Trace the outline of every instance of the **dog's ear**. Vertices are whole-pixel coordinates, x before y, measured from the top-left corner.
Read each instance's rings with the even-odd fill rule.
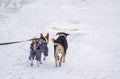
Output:
[[[71,35],[69,33],[65,33],[66,37],[67,36]]]
[[[42,33],[41,32],[40,37],[44,37]]]
[[[46,36],[45,37],[48,44],[49,42],[49,34],[48,32]]]
[[[56,34],[56,35],[60,35],[60,32],[59,32],[57,33]]]
[[[65,32],[60,32],[56,33],[56,35],[64,34],[65,36]]]

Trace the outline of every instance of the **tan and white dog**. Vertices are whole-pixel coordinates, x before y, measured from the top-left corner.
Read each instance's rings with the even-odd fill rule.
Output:
[[[59,68],[61,66],[62,62],[65,62],[66,52],[68,48],[68,46],[67,39],[66,39],[69,34],[70,36],[70,34],[63,32],[59,32],[55,35],[59,35],[57,39],[56,40],[52,38],[51,40],[54,44],[54,52],[55,64],[56,68],[58,66],[57,63],[58,60],[59,62]]]

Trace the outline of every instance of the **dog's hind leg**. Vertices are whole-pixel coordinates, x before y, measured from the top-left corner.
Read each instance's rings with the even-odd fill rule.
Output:
[[[41,61],[37,61],[37,66],[41,66],[39,65],[43,63]]]
[[[56,50],[54,55],[55,61],[55,66],[57,67],[58,55],[58,50]]]
[[[55,65],[57,68],[57,55],[55,55]]]
[[[64,52],[65,51],[61,50],[61,55],[59,63],[59,66],[60,68],[64,57]]]
[[[33,67],[33,58],[31,58],[31,67]]]
[[[59,67],[61,67],[63,56],[63,54],[60,58]]]
[[[63,63],[65,63],[65,59],[66,55],[64,53],[63,59]]]
[[[37,61],[37,66],[39,66],[39,61]]]

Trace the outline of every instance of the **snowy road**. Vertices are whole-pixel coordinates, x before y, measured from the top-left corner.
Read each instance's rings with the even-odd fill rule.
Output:
[[[99,0],[101,1],[95,0],[60,0],[62,1],[56,0],[50,0],[52,1],[44,0],[39,0],[35,2],[28,4],[25,5],[16,12],[12,14],[8,12],[7,13],[7,18],[2,17],[2,19],[0,16],[0,42],[4,42],[21,40],[25,40],[31,38],[35,36],[38,37],[41,32],[45,34],[48,32],[50,33],[50,38],[56,38],[55,33],[59,31],[65,31],[71,33],[71,34],[68,38],[69,47],[67,52],[66,63],[63,64],[61,68],[56,68],[54,65],[53,49],[53,45],[50,41],[49,46],[49,55],[46,61],[43,61],[43,65],[42,63],[38,68],[35,63],[32,69],[30,66],[30,63],[28,59],[30,42],[25,42],[17,44],[2,46],[0,46],[0,79],[55,79],[119,79],[120,77],[120,22],[120,1],[118,0]],[[2,15],[4,14],[3,12]]]

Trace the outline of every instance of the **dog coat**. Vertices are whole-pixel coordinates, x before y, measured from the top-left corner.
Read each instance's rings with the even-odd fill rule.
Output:
[[[30,46],[30,53],[29,60],[31,60],[31,57],[34,61],[34,58],[38,61],[41,61],[41,54],[40,45],[38,41],[36,44],[36,49],[33,48],[33,41]],[[35,57],[36,57],[37,58],[35,58]]]

